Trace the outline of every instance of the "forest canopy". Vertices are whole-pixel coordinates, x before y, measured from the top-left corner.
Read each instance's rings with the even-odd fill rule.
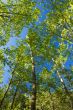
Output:
[[[0,0],[0,110],[73,110],[73,0]],[[11,44],[14,43],[14,39],[16,39],[14,45]],[[11,43],[8,45],[9,41]]]

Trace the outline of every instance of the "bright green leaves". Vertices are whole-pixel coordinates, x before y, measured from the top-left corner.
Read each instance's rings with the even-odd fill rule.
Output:
[[[40,10],[37,8],[35,8],[33,14],[32,12],[33,18],[34,20],[38,20],[38,16],[40,15]]]
[[[42,81],[48,81],[50,76],[50,73],[45,67],[42,71],[41,76],[40,76]]]
[[[40,13],[40,10],[37,8],[35,8],[36,3],[31,0],[24,0],[26,1],[22,0],[18,0],[17,2],[15,1],[16,2],[12,1],[8,1],[5,3],[1,3],[0,6],[0,35],[4,37],[2,38],[6,41],[3,42],[7,42],[9,38],[9,37],[14,36],[18,36],[22,30],[24,26],[25,26],[31,23],[32,22],[37,20]]]
[[[0,49],[0,84],[3,80],[3,76],[4,70],[3,71],[4,64],[3,66],[4,58],[4,53],[2,49]]]
[[[2,49],[0,49],[0,60],[3,60],[4,58],[4,53]]]
[[[71,70],[73,71],[73,66],[71,66]]]
[[[66,4],[64,1],[64,3],[59,0],[58,1],[50,2],[53,4],[51,4],[53,8],[51,10],[48,14],[47,17],[48,17],[46,21],[46,23],[48,27],[49,33],[50,31],[50,36],[56,35],[57,36],[61,36],[65,39],[69,41],[73,39],[72,35],[73,36],[72,30],[73,30],[72,28],[73,26],[72,20],[71,20],[73,17],[73,16],[72,12],[73,14],[72,5],[71,1],[67,1]]]
[[[16,58],[16,63],[20,65],[22,67],[26,69],[30,68],[31,66],[31,60],[30,53],[27,53],[27,49],[29,48],[23,45],[20,45],[16,50],[16,56],[15,60]],[[21,53],[21,54],[20,55],[20,53]]]
[[[51,3],[50,5],[52,6],[49,13],[48,12],[47,16],[43,22],[36,23],[39,17],[40,11],[36,6],[36,3],[31,0],[14,0],[16,1],[11,0],[7,0],[7,3],[1,3],[0,14],[0,35],[1,42],[0,40],[0,45],[5,45],[8,40],[11,36],[18,36],[24,27],[25,26],[29,26],[27,36],[23,39],[18,41],[16,47],[11,47],[5,50],[5,53],[3,53],[3,50],[0,50],[0,61],[1,59],[0,66],[0,78],[2,83],[3,68],[3,64],[4,58],[5,60],[5,64],[7,64],[10,68],[9,72],[13,77],[10,89],[9,88],[8,95],[10,97],[6,97],[5,102],[6,102],[5,106],[7,103],[9,108],[10,106],[12,97],[16,87],[18,87],[18,91],[17,98],[14,105],[18,104],[15,109],[17,110],[21,105],[24,97],[27,103],[26,107],[31,105],[29,104],[28,106],[29,101],[28,101],[27,97],[28,95],[29,96],[31,101],[31,94],[32,90],[30,89],[35,79],[36,79],[35,83],[37,82],[36,86],[38,94],[37,95],[37,108],[39,109],[43,109],[40,107],[44,107],[44,110],[53,109],[51,105],[55,103],[55,105],[56,109],[59,110],[61,106],[62,109],[62,107],[60,101],[60,95],[56,95],[56,90],[55,93],[51,95],[50,89],[51,90],[52,88],[52,92],[57,89],[57,85],[58,87],[59,85],[57,78],[53,76],[55,72],[59,70],[64,69],[64,65],[68,58],[70,54],[71,50],[69,46],[64,43],[64,41],[72,40],[72,35],[73,35],[72,31],[73,21],[72,16],[73,10],[72,3],[68,0],[66,2],[59,0],[48,0],[52,2]],[[46,65],[49,70],[48,66],[52,66],[51,67],[49,72],[46,68]],[[50,61],[51,61],[50,65],[45,64],[46,63],[45,61],[49,62]],[[33,74],[32,73],[36,74],[36,78],[32,78]],[[26,96],[24,96],[23,98],[24,93],[26,92]],[[26,85],[30,85],[30,87],[26,87]],[[14,71],[14,75],[12,71],[12,69]],[[39,93],[39,91],[41,93],[41,97]],[[59,96],[59,101],[57,97],[57,96]],[[66,73],[62,75],[67,75]],[[60,71],[62,72],[61,75],[64,71]],[[61,89],[62,91],[62,88],[60,84]],[[21,100],[18,99],[21,97]],[[54,73],[53,75],[51,74]],[[58,84],[55,83],[57,82]],[[51,97],[53,96],[54,98]],[[43,102],[41,101],[44,100]],[[49,103],[50,105],[47,104]],[[44,6],[45,7],[45,3]],[[5,54],[5,58],[4,57]]]
[[[56,66],[59,65],[61,66],[62,64],[63,63],[67,61],[67,57],[65,57],[61,55],[56,59],[55,60]]]
[[[3,65],[1,61],[0,60],[0,85],[2,83],[3,79],[3,72],[4,74]]]
[[[59,47],[58,52],[60,53],[64,52],[67,48],[67,45],[66,44],[62,42]]]
[[[19,77],[23,78],[21,79],[25,81],[22,82],[27,81],[31,78],[28,77],[31,75],[32,65],[31,61],[30,52],[27,46],[22,43],[16,48],[10,48],[10,50],[6,50],[6,56],[8,57],[7,60],[7,64],[11,67],[15,67],[13,66],[17,67],[15,69],[14,76],[15,80],[19,79]]]
[[[31,48],[30,52],[32,50],[34,55],[38,55],[39,45],[40,40],[39,36],[37,32],[32,30],[31,28],[28,33],[28,34],[27,38],[26,36],[27,43],[29,46],[29,48]]]
[[[5,58],[3,49],[0,49],[0,69],[1,73],[3,73],[3,69],[5,64]]]

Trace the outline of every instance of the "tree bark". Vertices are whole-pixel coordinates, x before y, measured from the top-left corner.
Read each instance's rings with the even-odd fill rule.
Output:
[[[37,87],[36,82],[36,78],[35,65],[34,57],[35,55],[35,49],[34,51],[33,46],[35,46],[35,45],[32,46],[33,43],[34,45],[34,40],[33,41],[32,36],[29,36],[29,44],[31,57],[32,67],[32,93],[31,102],[31,106],[30,110],[36,110],[36,96],[37,90],[36,85]]]
[[[13,110],[13,108],[15,100],[17,94],[18,88],[16,88],[13,98],[12,104],[11,105],[11,109],[9,110]]]
[[[31,106],[31,110],[36,110],[36,78],[35,69],[35,65],[33,60],[32,62],[32,82],[33,80],[32,87],[32,97]]]
[[[68,96],[69,96],[71,103],[71,107],[73,110],[73,98],[67,88],[64,82],[64,81],[58,71],[57,70],[57,74],[62,84],[67,95]]]
[[[31,104],[31,110],[36,110],[36,95],[37,91],[36,86],[36,79],[35,66],[34,56],[33,51],[30,45],[31,56],[32,66],[32,91]]]
[[[12,80],[10,80],[10,82],[6,91],[0,103],[0,109],[2,107],[4,100],[7,94],[11,84]]]
[[[11,78],[7,89],[1,101],[0,102],[0,108],[2,108],[4,100],[8,92],[12,82],[13,76],[15,69],[14,69],[12,73],[12,78]]]

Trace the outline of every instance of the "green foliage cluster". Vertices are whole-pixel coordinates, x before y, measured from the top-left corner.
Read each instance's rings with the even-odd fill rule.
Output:
[[[0,47],[1,45],[0,52],[0,82],[2,86],[4,72],[7,72],[3,70],[7,65],[9,68],[8,72],[10,76],[9,82],[5,85],[0,88],[0,110],[73,110],[73,67],[71,66],[70,70],[66,69],[65,64],[68,59],[73,53],[72,54],[73,47],[70,48],[69,45],[73,46],[72,45],[73,39],[73,1],[71,0],[46,0],[46,3],[42,0],[40,1],[39,5],[43,5],[43,10],[50,10],[47,14],[45,19],[41,23],[39,20],[39,15],[41,15],[41,10],[38,5],[38,1],[34,0],[6,0],[6,2],[2,2],[4,1],[2,0],[0,2]],[[24,27],[28,27],[28,32],[26,37],[21,40],[17,41],[17,46],[7,48],[6,45],[9,39],[14,36],[16,37],[20,37],[21,32]],[[49,67],[51,67],[49,70],[49,68],[45,66],[47,62],[51,62],[50,63]],[[57,41],[58,47],[54,45]],[[72,61],[73,57],[71,57]]]

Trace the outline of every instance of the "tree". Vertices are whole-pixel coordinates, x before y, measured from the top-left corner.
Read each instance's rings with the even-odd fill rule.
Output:
[[[7,41],[8,41],[10,37],[15,36],[19,36],[19,35],[21,32],[24,26],[27,26],[28,24],[30,25],[33,21],[37,20],[38,16],[40,12],[41,11],[37,8],[35,8],[36,2],[34,2],[31,0],[27,0],[23,1],[25,0],[20,0],[16,1],[16,0],[15,1],[11,0],[10,1],[8,0],[7,1],[6,3],[1,1],[0,2],[0,28],[1,26],[0,31],[0,38],[2,42],[0,43],[3,45],[5,45]],[[34,7],[34,11],[33,9]]]
[[[2,51],[0,57],[5,66],[6,64],[10,67],[10,71],[9,71],[11,75],[10,82],[7,89],[4,88],[3,95],[1,95],[1,109],[15,109],[13,110],[21,109],[30,110],[28,109],[35,110],[46,110],[51,109],[53,110],[72,109],[73,105],[72,103],[73,101],[73,97],[72,99],[73,94],[71,94],[71,88],[70,91],[64,81],[65,78],[62,78],[63,75],[67,77],[66,72],[66,70],[64,74],[63,72],[65,69],[65,64],[68,58],[71,53],[71,49],[70,51],[68,45],[70,43],[72,46],[72,13],[73,11],[72,6],[72,2],[71,0],[67,0],[66,2],[59,0],[53,1],[55,0],[50,0],[49,2],[46,0],[46,4],[43,0],[41,0],[45,11],[49,6],[50,11],[47,15],[47,16],[43,22],[36,22],[39,16],[39,13],[41,16],[41,14],[37,5],[37,2],[33,2],[32,0],[18,0],[12,1],[7,0],[7,4],[1,1],[0,20],[1,18],[1,38],[2,42],[0,42],[1,46],[6,44],[6,43],[11,36],[19,36],[20,33],[22,29],[26,26],[28,27],[28,32],[26,38],[22,40],[20,40],[16,47],[5,48],[4,51],[4,55]],[[45,66],[47,62],[50,62],[50,66]],[[41,69],[39,70],[41,71],[37,71],[37,68]],[[69,81],[70,81],[69,77],[65,80],[69,79]],[[46,5],[47,2],[47,7]],[[57,45],[54,44],[56,43]],[[41,67],[42,69],[39,68]],[[54,77],[53,75],[54,72]]]

